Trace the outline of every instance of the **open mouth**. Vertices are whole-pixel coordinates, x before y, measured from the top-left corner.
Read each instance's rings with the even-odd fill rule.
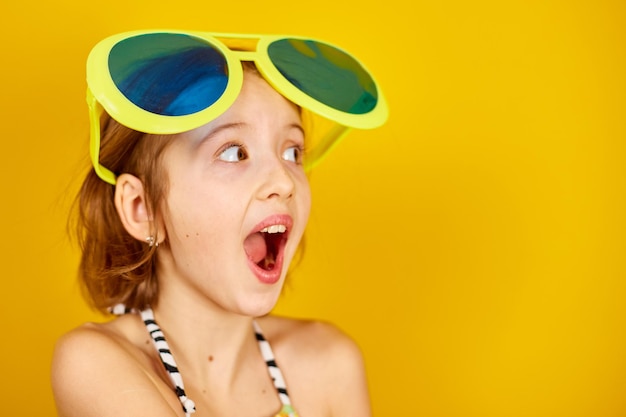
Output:
[[[253,233],[246,238],[244,242],[244,249],[249,259],[260,268],[266,271],[273,271],[281,254],[287,240],[288,233],[286,225],[276,224],[264,228],[258,232]]]

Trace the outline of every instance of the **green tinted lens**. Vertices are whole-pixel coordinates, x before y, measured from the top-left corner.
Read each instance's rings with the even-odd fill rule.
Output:
[[[268,49],[268,55],[276,67],[286,79],[303,92],[322,103],[337,110],[353,114],[362,114],[367,113],[376,107],[378,96],[376,86],[370,75],[354,58],[342,51],[332,46],[317,41],[294,39],[284,39],[272,43]]]
[[[228,80],[227,62],[221,52],[205,41],[188,35],[171,33],[151,33],[128,38],[118,43],[111,49],[108,62],[111,76],[118,89],[134,104],[150,112],[162,115],[177,116],[191,114],[206,109],[218,100],[225,91]]]

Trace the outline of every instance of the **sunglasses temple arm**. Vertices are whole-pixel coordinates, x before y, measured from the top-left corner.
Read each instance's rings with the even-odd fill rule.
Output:
[[[307,156],[308,163],[304,164],[306,165],[305,169],[308,171],[318,165],[335,145],[339,143],[343,138],[352,128],[339,124],[335,124],[325,135],[318,145],[314,148],[311,151]]]
[[[90,155],[93,167],[97,175],[106,182],[112,185],[116,185],[116,178],[115,174],[103,166],[99,163],[100,141],[100,117],[103,111],[102,107],[98,105],[97,101],[89,89],[87,92],[87,103],[89,108],[90,128]]]

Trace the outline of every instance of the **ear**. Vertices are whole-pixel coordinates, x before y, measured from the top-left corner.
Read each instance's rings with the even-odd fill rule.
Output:
[[[123,225],[127,232],[136,239],[142,242],[146,242],[147,238],[156,235],[157,243],[163,240],[163,232],[159,226],[154,222],[148,201],[147,201],[142,181],[138,178],[129,174],[121,174],[117,179],[116,183],[114,200],[116,209]]]

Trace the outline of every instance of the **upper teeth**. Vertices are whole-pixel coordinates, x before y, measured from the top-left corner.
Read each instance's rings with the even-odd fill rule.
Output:
[[[286,230],[287,229],[285,225],[270,225],[272,226],[265,227],[265,228],[261,230],[261,232],[266,233],[284,233]]]

